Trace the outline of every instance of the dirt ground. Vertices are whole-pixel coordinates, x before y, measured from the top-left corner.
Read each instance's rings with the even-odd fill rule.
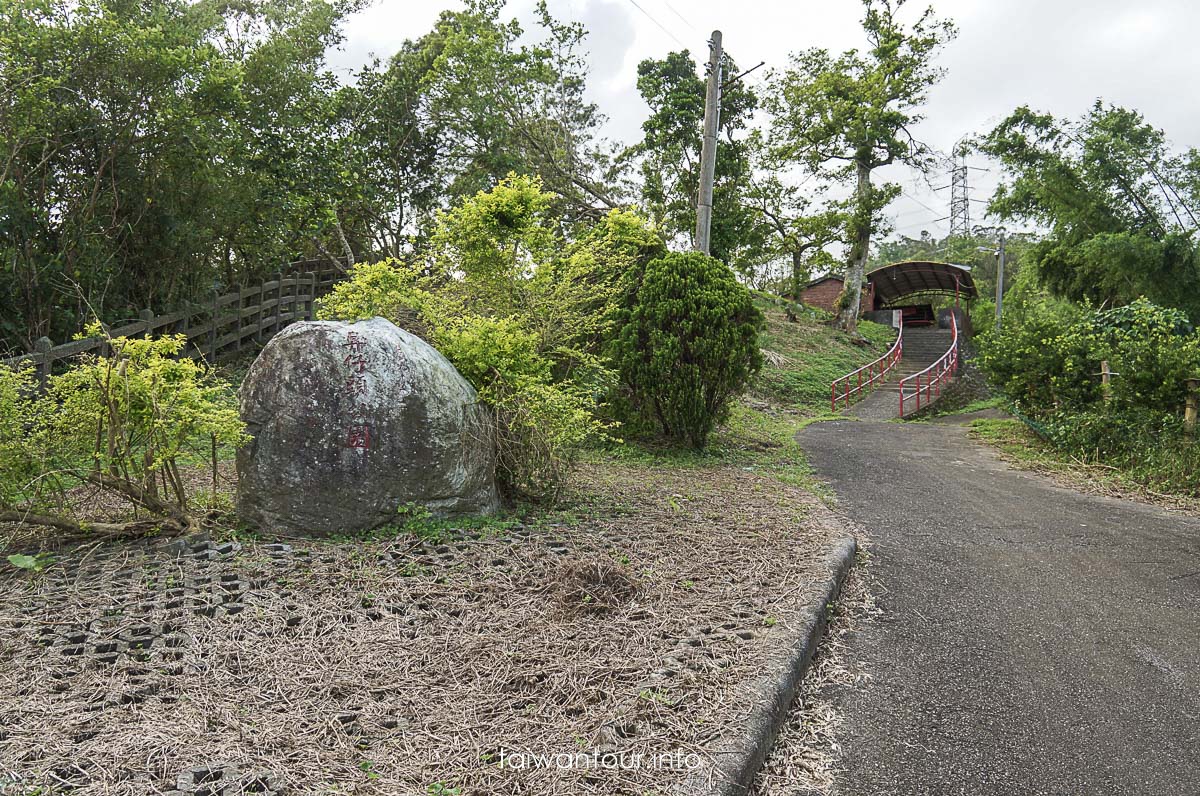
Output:
[[[0,780],[22,793],[226,795],[238,793],[469,794],[666,794],[699,762],[727,724],[746,708],[735,699],[739,682],[758,676],[769,649],[797,623],[825,574],[824,559],[841,527],[807,491],[730,464],[688,468],[609,462],[582,468],[561,511],[456,531],[441,526],[365,540],[310,541],[223,537],[94,544],[61,551],[40,575],[7,569],[0,575]]]

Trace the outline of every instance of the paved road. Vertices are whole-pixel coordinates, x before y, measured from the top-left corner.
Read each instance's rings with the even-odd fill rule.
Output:
[[[1200,793],[1200,521],[1131,502],[1086,496],[1056,487],[1043,478],[1010,469],[985,448],[970,441],[963,426],[841,421],[811,425],[799,437],[819,473],[833,484],[843,511],[870,533],[884,617],[853,639],[851,654],[874,676],[871,683],[837,695],[846,715],[844,775],[838,794],[942,794],[1191,796]]]

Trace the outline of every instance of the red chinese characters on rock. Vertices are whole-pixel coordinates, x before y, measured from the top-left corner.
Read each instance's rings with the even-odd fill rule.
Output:
[[[365,376],[357,373],[352,373],[346,380],[344,387],[344,392],[354,398],[361,398],[366,394],[367,384]]]
[[[366,357],[367,339],[357,332],[350,331],[343,346],[347,353],[342,361],[348,371],[343,390],[356,405],[367,394],[368,361]],[[352,450],[366,452],[371,448],[371,436],[369,424],[357,419],[347,432],[346,447]]]
[[[369,426],[365,424],[361,424],[350,429],[347,442],[347,447],[357,450],[368,450],[370,447],[370,431]]]
[[[365,373],[367,369],[367,361],[365,357],[366,339],[356,332],[350,331],[347,337],[347,342],[342,346],[349,350],[343,362],[352,373],[359,374]]]

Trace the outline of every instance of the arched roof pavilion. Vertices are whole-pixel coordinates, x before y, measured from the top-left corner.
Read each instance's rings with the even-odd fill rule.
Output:
[[[867,281],[874,285],[875,309],[885,309],[901,305],[904,299],[914,296],[946,295],[962,299],[974,299],[979,295],[972,276],[970,267],[948,263],[928,261],[908,261],[889,265],[875,270],[867,274]]]

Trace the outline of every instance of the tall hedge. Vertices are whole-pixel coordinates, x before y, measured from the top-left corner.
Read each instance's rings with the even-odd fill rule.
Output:
[[[650,262],[631,278],[625,307],[620,308],[611,352],[625,393],[620,403],[630,426],[658,425],[667,437],[702,449],[715,425],[727,417],[730,401],[744,390],[750,377],[762,366],[757,336],[764,320],[747,291],[725,264],[700,252],[672,253]]]

